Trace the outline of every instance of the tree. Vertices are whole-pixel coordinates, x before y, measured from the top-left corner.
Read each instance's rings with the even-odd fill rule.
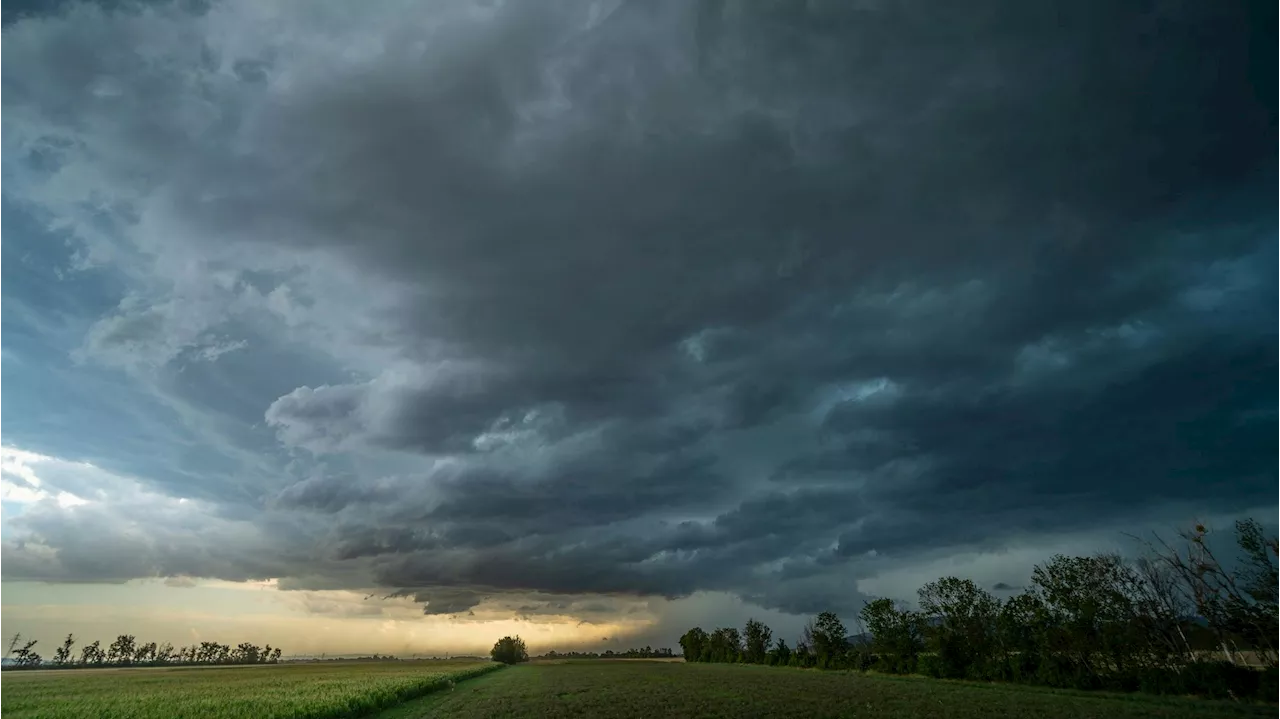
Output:
[[[177,656],[174,648],[171,643],[165,642],[156,648],[154,660],[159,664],[167,664],[174,661]]]
[[[506,636],[496,642],[491,651],[491,657],[495,661],[510,665],[528,661],[528,655],[525,643],[519,636],[514,637]]]
[[[134,664],[148,664],[154,662],[157,649],[156,642],[148,642],[150,643],[139,645],[135,650],[133,660]]]
[[[54,663],[59,666],[65,666],[71,663],[72,659],[71,651],[75,642],[73,634],[68,634],[63,643],[55,652],[53,659]]]
[[[922,629],[924,624],[919,614],[896,605],[891,599],[881,598],[866,603],[859,615],[873,636],[872,645],[878,656],[878,666],[881,670],[896,673],[911,673],[916,671],[917,659],[924,646]]]
[[[87,666],[92,665],[102,665],[106,660],[106,653],[101,649],[99,641],[95,640],[92,644],[87,645],[82,649],[80,663]]]
[[[770,663],[779,666],[786,666],[790,664],[792,652],[783,639],[779,638],[776,646],[771,651]]]
[[[238,645],[231,654],[231,662],[243,664],[251,664],[258,663],[261,650],[258,646],[246,642]]]
[[[119,635],[117,639],[111,644],[107,652],[107,659],[110,663],[123,665],[131,663],[134,656],[136,639],[133,635]]]
[[[1235,660],[1228,642],[1237,637],[1254,647],[1270,667],[1277,666],[1277,636],[1280,631],[1280,606],[1278,599],[1280,546],[1276,537],[1266,535],[1260,523],[1251,518],[1235,522],[1235,543],[1238,551],[1234,561],[1222,562],[1213,547],[1213,532],[1202,523],[1180,532],[1181,546],[1175,546],[1155,534],[1155,542],[1146,543],[1154,559],[1168,568],[1178,577],[1183,597],[1209,625],[1228,659]]]
[[[13,653],[15,665],[20,668],[28,669],[39,667],[43,661],[41,655],[35,652],[32,648],[39,642],[36,640],[28,640],[23,646]]]
[[[748,663],[765,663],[772,639],[772,631],[768,626],[752,618],[747,621],[744,631],[745,645],[745,658]]]
[[[822,612],[817,617],[810,632],[812,640],[812,645],[818,664],[819,668],[835,668],[842,662],[847,646],[845,626],[834,612]]]
[[[1178,575],[1169,567],[1147,555],[1127,564],[1117,575],[1121,591],[1128,599],[1130,631],[1133,641],[1142,648],[1134,654],[1133,659],[1140,664],[1176,670],[1196,658],[1186,631],[1190,626],[1188,619],[1196,611],[1180,590]]]
[[[704,661],[703,654],[708,645],[709,638],[707,633],[701,627],[694,627],[681,636],[679,642],[686,662],[693,662]]]
[[[1003,678],[1015,681],[1029,681],[1036,675],[1041,663],[1041,658],[1044,647],[1044,630],[1047,625],[1047,612],[1037,593],[1028,591],[1018,594],[1005,602],[997,619],[997,640],[1000,655],[1005,658],[1001,673]]]
[[[729,663],[737,662],[742,652],[742,644],[739,632],[735,627],[721,627],[712,632],[708,640],[709,657],[706,661]]]
[[[1099,555],[1091,557],[1070,557],[1055,555],[1047,564],[1034,567],[1032,579],[1046,610],[1046,629],[1049,646],[1055,658],[1063,661],[1059,670],[1068,673],[1072,685],[1084,688],[1101,684],[1107,672],[1126,672],[1134,648],[1132,618],[1134,611],[1131,599],[1125,591],[1127,576],[1123,561],[1116,555]]]
[[[935,673],[948,678],[988,678],[996,659],[996,626],[1000,608],[998,600],[971,580],[952,577],[945,577],[927,584],[918,591],[920,610],[927,632],[933,640],[938,659]]]

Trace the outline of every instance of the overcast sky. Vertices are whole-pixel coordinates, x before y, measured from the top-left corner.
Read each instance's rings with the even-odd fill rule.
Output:
[[[1123,531],[1254,514],[1274,524],[1277,501],[1276,2],[975,1],[333,2],[212,1],[146,5],[6,4],[3,40],[3,589],[5,630],[108,637],[119,629],[173,641],[273,638],[288,651],[474,651],[512,630],[533,638],[533,650],[639,642],[672,647],[682,630],[764,617],[790,639],[807,614],[832,608],[850,619],[868,596],[912,597],[918,584],[949,572],[1016,588],[1047,555],[1124,547]]]

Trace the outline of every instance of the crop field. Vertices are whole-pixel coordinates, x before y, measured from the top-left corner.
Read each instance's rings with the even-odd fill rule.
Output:
[[[571,661],[536,662],[507,669],[492,663],[460,662],[346,663],[241,667],[148,668],[4,673],[1,710],[4,717],[139,719],[249,718],[264,719],[339,717],[387,719],[506,717],[787,717],[854,717],[872,719],[1015,717],[1126,719],[1219,719],[1275,716],[1275,707],[1168,697],[1059,691],[1016,685],[981,684],[771,667],[653,661]]]
[[[1234,717],[1275,717],[1275,707],[1168,697],[1059,691],[1016,685],[962,683],[910,677],[892,677],[757,666],[590,660],[521,665],[458,685],[453,692],[431,695],[382,712],[377,719],[513,717],[541,718],[594,716],[645,719],[683,717],[856,717],[860,719],[913,719],[917,717],[1085,719],[1210,719]]]
[[[268,665],[244,667],[212,667],[105,669],[57,671],[5,672],[0,679],[0,712],[5,718],[80,719],[91,716],[97,719],[202,719],[207,718],[314,719],[363,716],[448,686],[450,681],[457,681],[500,668],[500,664],[469,662],[411,662]]]

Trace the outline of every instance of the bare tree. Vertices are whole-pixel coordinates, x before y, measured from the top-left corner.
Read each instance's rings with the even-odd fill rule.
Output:
[[[1154,533],[1152,541],[1141,540],[1151,554],[1151,561],[1162,564],[1176,579],[1169,591],[1174,591],[1208,623],[1229,662],[1238,659],[1229,644],[1237,636],[1253,645],[1261,659],[1270,667],[1277,667],[1277,635],[1280,630],[1278,619],[1277,584],[1278,545],[1276,537],[1267,537],[1258,521],[1248,519],[1235,522],[1235,543],[1240,552],[1233,563],[1224,563],[1213,548],[1212,531],[1202,523],[1178,532],[1179,542],[1171,542]]]

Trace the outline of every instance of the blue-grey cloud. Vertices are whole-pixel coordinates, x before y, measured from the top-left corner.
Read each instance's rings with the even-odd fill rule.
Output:
[[[21,307],[19,358],[48,336],[76,384],[109,372],[128,387],[136,413],[156,402],[180,419],[168,432],[147,428],[137,450],[119,449],[139,481],[174,495],[187,483],[221,513],[265,528],[259,555],[216,562],[176,555],[107,573],[283,577],[282,585],[404,588],[438,612],[507,593],[684,595],[713,590],[789,611],[857,607],[857,582],[895,562],[1181,516],[1190,505],[1224,515],[1276,502],[1275,75],[1266,43],[1276,8],[1262,3],[758,3],[706,2],[518,3],[285,7],[228,0],[199,10],[168,3],[125,13],[82,7],[7,23],[4,50],[6,211],[70,242],[68,253],[34,260],[67,278],[14,284],[5,262],[5,323]],[[65,396],[55,412],[24,394],[17,435],[57,454],[48,426],[56,412],[87,418],[92,400]],[[28,542],[71,557],[74,516],[27,519]],[[47,385],[52,367],[5,360],[5,371]],[[147,467],[142,448],[171,446],[185,440],[182,456]],[[77,424],[110,463],[102,420]],[[33,577],[36,554],[5,545]],[[72,577],[94,556],[46,575]]]

